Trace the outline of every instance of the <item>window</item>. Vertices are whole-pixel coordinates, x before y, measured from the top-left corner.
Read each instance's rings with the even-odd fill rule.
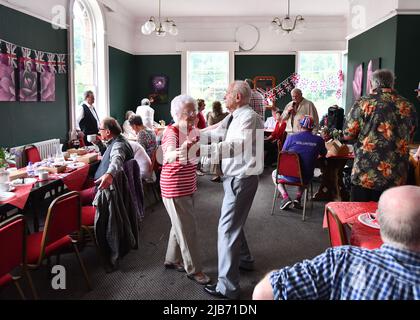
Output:
[[[298,73],[300,77],[299,85],[298,86],[303,92],[304,97],[313,102],[317,108],[320,119],[328,112],[328,108],[333,105],[337,105],[343,108],[341,95],[336,95],[340,85],[339,78],[339,73],[342,68],[342,52],[300,52],[298,59]]]
[[[219,100],[223,105],[224,98],[229,82],[229,52],[195,52],[187,52],[187,93],[197,99],[204,99],[206,103],[206,109],[211,110],[212,102]]]
[[[76,127],[75,120],[75,112],[76,108],[83,100],[83,93],[87,90],[92,90],[95,95],[95,103],[96,109],[100,118],[107,117],[110,113],[109,109],[108,58],[105,24],[104,18],[101,7],[96,0],[72,0],[71,40],[70,57],[71,64],[70,73],[72,88],[70,97],[71,101],[70,116],[72,129]]]
[[[83,100],[83,93],[87,90],[91,90],[96,93],[96,62],[95,60],[96,56],[94,34],[94,26],[92,16],[84,2],[79,0],[74,1],[74,7],[73,11],[74,15],[73,29],[74,55],[74,84],[75,102],[77,105],[81,104]]]

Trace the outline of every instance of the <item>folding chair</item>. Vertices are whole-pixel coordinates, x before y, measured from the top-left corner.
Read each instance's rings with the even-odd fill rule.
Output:
[[[326,206],[326,213],[327,217],[328,229],[330,241],[332,247],[349,245],[350,244],[346,235],[343,224],[340,221],[335,213],[330,207]]]
[[[0,223],[0,287],[1,287],[13,282],[22,299],[26,299],[24,294],[20,286],[19,281],[22,277],[22,274],[26,276],[32,292],[35,299],[37,299],[37,294],[30,276],[27,270],[26,259],[26,225],[23,215],[16,215]],[[15,269],[15,268],[21,267],[20,274],[19,276],[14,276],[10,273]]]
[[[308,197],[308,191],[309,185],[311,188],[311,194],[313,193],[312,186],[311,182],[305,184],[303,180],[300,162],[299,154],[285,151],[279,152],[277,167],[277,175],[275,181],[275,188],[272,207],[271,215],[275,214],[274,213],[275,203],[279,193],[278,186],[279,184],[295,186],[304,188],[304,199],[302,220],[305,221],[306,215],[306,204]],[[278,178],[279,175],[291,177],[299,179],[299,182],[294,183]]]
[[[90,280],[78,249],[79,242],[71,237],[72,234],[79,233],[78,239],[80,239],[81,221],[81,206],[79,193],[75,192],[69,192],[55,199],[50,205],[45,222],[44,231],[31,234],[27,237],[27,260],[29,269],[38,269],[42,264],[43,260],[54,255],[59,255],[62,250],[72,246],[77,258],[86,281],[87,287],[91,290]]]

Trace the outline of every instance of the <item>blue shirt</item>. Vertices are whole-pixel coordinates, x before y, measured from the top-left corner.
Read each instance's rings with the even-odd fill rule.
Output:
[[[420,254],[396,248],[390,245],[383,245],[379,250],[369,250],[351,246],[331,248],[321,255],[310,261],[306,260],[292,267],[288,267],[271,273],[269,278],[273,289],[275,299],[294,300],[420,300]]]
[[[299,154],[301,162],[302,174],[304,182],[307,183],[313,178],[313,175],[315,166],[315,162],[319,155],[325,156],[327,152],[324,141],[320,136],[315,135],[311,132],[306,131],[302,131],[302,132],[291,135],[288,136],[283,147],[283,151],[295,152]]]

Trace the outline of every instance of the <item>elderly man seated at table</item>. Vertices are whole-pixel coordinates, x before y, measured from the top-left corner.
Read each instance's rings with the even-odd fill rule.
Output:
[[[96,186],[81,192],[82,202],[85,204],[92,203],[94,197],[97,189],[102,190],[110,187],[117,172],[122,171],[124,162],[133,158],[134,156],[132,148],[126,138],[121,134],[122,130],[116,119],[108,117],[102,120],[100,124],[99,132],[102,140],[94,143],[98,145],[102,155],[102,160],[98,167],[94,176]]]
[[[255,287],[253,299],[299,300],[420,300],[420,208],[418,204],[420,197],[420,187],[408,186],[390,189],[383,193],[378,203],[378,220],[381,235],[384,245],[376,250],[371,250],[348,246],[331,248],[324,253],[312,260],[306,260],[293,266],[271,272]]]
[[[289,135],[284,144],[283,151],[299,153],[303,179],[304,183],[309,183],[313,177],[316,159],[320,156],[325,156],[327,153],[324,140],[320,137],[312,133],[313,129],[315,125],[314,120],[311,116],[307,115],[300,120],[300,132],[293,135]],[[304,188],[299,187],[296,199],[292,202],[286,189],[283,184],[279,184],[278,187],[283,199],[280,205],[280,210],[287,210],[293,202],[294,208],[301,209],[301,199],[304,189]],[[300,182],[298,178],[283,176],[278,176],[277,178],[293,183],[296,182]],[[276,183],[277,170],[274,170],[272,175],[274,184]]]

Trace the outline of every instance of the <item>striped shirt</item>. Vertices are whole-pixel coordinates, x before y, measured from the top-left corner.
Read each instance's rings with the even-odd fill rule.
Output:
[[[197,179],[196,174],[197,162],[197,158],[189,159],[187,163],[181,163],[178,159],[172,163],[168,163],[164,160],[160,180],[162,197],[167,198],[181,197],[191,195],[197,190]],[[179,129],[171,125],[166,130],[163,137],[162,144],[163,154],[165,154],[169,147],[178,148],[185,141],[185,137],[181,137],[181,142]],[[189,133],[189,138],[200,136],[198,130],[195,130]]]
[[[293,300],[420,300],[420,254],[400,249],[390,245],[383,245],[379,250],[369,250],[351,246],[332,248],[328,249],[325,253],[310,261],[306,260],[293,266],[270,273],[270,280],[274,294],[274,299]]]

